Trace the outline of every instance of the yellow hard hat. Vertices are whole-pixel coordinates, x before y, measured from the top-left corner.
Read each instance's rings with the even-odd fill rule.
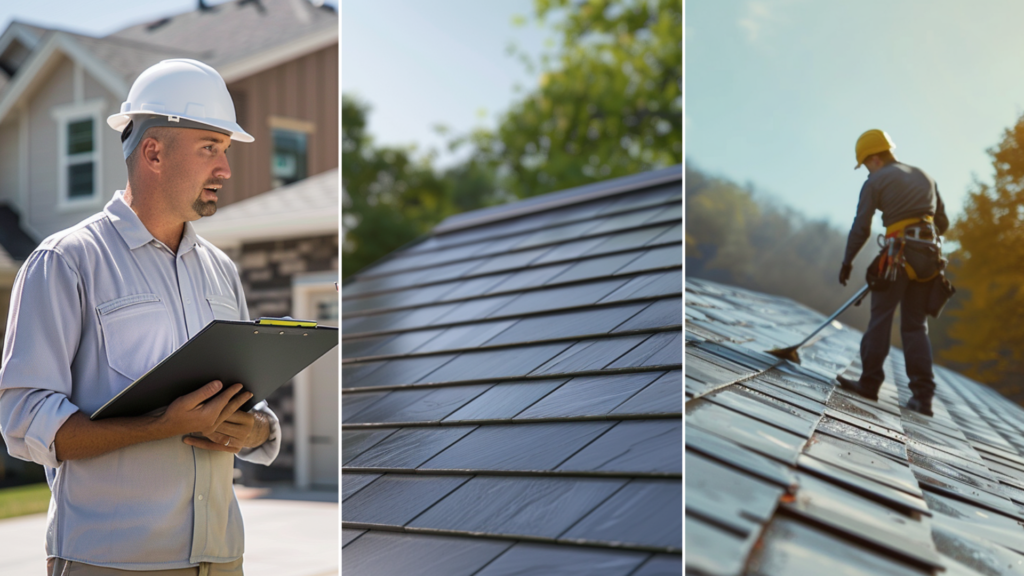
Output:
[[[854,169],[859,168],[867,157],[871,155],[890,150],[895,149],[895,145],[887,133],[882,130],[872,129],[863,133],[858,139],[856,145],[856,152],[857,164]]]

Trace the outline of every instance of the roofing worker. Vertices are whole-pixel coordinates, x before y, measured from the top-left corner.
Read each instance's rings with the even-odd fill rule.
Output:
[[[876,210],[881,210],[886,231],[886,247],[869,269],[869,274],[881,278],[882,282],[872,281],[871,315],[869,326],[862,339],[860,351],[863,368],[859,382],[837,377],[843,387],[869,399],[877,400],[879,389],[884,379],[883,364],[889,352],[892,322],[896,307],[901,305],[901,333],[909,385],[913,395],[906,407],[929,417],[935,388],[931,347],[928,339],[926,317],[932,282],[941,271],[938,237],[948,229],[949,222],[934,181],[920,169],[898,162],[891,152],[895,147],[889,135],[880,130],[867,130],[856,142],[857,169],[862,165],[868,167],[869,175],[861,190],[857,214],[849,236],[839,280],[845,286],[852,272],[852,262],[869,237],[872,219]]]
[[[162,61],[140,74],[119,113],[108,117],[108,124],[120,132],[129,175],[126,189],[115,193],[102,212],[44,240],[22,266],[14,286],[0,378],[0,428],[11,455],[43,464],[52,493],[46,534],[47,574],[126,574],[197,575],[242,574],[243,532],[239,508],[232,487],[234,457],[268,465],[276,457],[280,444],[279,421],[263,402],[250,413],[236,411],[251,395],[238,383],[214,381],[172,403],[162,414],[91,421],[88,416],[215,319],[248,320],[247,306],[236,267],[224,253],[195,234],[191,221],[216,212],[218,191],[231,174],[225,153],[231,141],[254,141],[236,122],[233,102],[219,73],[199,61],[179,59]]]

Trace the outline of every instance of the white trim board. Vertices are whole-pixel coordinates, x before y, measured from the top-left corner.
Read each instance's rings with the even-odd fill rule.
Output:
[[[40,37],[17,21],[13,21],[0,36],[0,55],[6,50],[14,40],[18,40],[27,47],[30,51],[34,50],[40,40]]]
[[[104,199],[102,192],[104,186],[103,169],[103,130],[106,126],[103,116],[107,106],[106,100],[101,97],[84,102],[64,104],[52,107],[49,113],[57,125],[58,135],[57,155],[58,159],[58,211],[63,212],[76,211],[84,208],[101,204]],[[93,119],[93,151],[75,155],[78,162],[87,161],[93,163],[93,192],[91,196],[75,199],[69,197],[67,174],[68,166],[72,164],[71,159],[67,154],[67,127],[74,120]]]
[[[311,394],[310,389],[312,385],[308,367],[293,378],[293,413],[295,454],[294,467],[294,482],[299,489],[308,489],[312,483],[312,451],[310,439],[311,423]],[[308,296],[315,292],[328,291],[331,286],[340,280],[340,270],[294,275],[292,281],[292,300],[291,311],[295,318],[311,318],[313,314],[308,308]],[[341,414],[340,371],[339,365],[338,407],[339,420]],[[328,352],[338,354],[340,363],[340,350]],[[339,457],[339,485],[341,463]],[[339,307],[339,325],[340,323],[340,305]]]
[[[54,65],[57,56],[62,55],[83,67],[86,72],[116,96],[120,98],[126,98],[130,87],[101,60],[94,56],[68,35],[57,30],[48,34],[41,47],[33,52],[9,85],[0,100],[0,121],[1,123],[22,97],[40,82],[44,80],[39,74]]]

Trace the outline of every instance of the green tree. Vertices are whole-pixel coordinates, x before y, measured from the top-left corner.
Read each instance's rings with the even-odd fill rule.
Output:
[[[342,94],[342,159],[343,227],[344,231],[342,277],[346,278],[428,232],[445,217],[502,201],[491,167],[474,158],[443,171],[434,169],[432,153],[416,157],[415,147],[376,146],[367,128],[369,105],[352,96]]]
[[[479,131],[471,138],[479,156],[500,171],[502,188],[520,198],[682,163],[682,5],[675,0],[535,0],[535,16],[540,22],[551,24],[559,38],[554,52],[542,57],[540,86],[511,107],[501,118],[496,131]]]
[[[957,343],[941,354],[942,358],[956,363],[969,376],[992,385],[1011,398],[1021,392],[1016,382],[1024,368],[1024,322],[1019,321],[1024,315],[1024,115],[1013,126],[1005,130],[999,143],[988,151],[995,172],[993,183],[976,182],[969,193],[963,214],[952,226],[948,236],[960,245],[951,256],[950,271],[959,291],[953,300],[958,305],[950,311],[952,322],[948,329],[949,335]]]
[[[432,170],[429,157],[418,161],[412,157],[414,149],[399,147],[376,147],[367,130],[368,105],[348,95],[342,95],[342,147],[343,241],[342,276],[346,277],[366,267],[403,245],[426,233],[451,210],[445,199],[446,183]]]
[[[443,172],[432,168],[433,154],[418,155],[413,147],[378,147],[367,130],[368,105],[348,95],[342,95],[343,277],[348,277],[425,233],[450,214],[682,162],[682,51],[681,5],[668,0],[535,0],[535,15],[541,22],[551,22],[559,40],[553,52],[544,56],[539,87],[511,107],[501,118],[497,128],[450,139],[451,147],[472,146],[468,160]]]

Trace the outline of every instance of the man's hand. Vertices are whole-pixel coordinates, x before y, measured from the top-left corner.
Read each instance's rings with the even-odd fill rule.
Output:
[[[245,448],[255,448],[266,442],[269,436],[270,424],[269,418],[264,413],[236,411],[225,419],[213,434],[202,437],[189,436],[184,439],[184,443],[201,448],[236,453]]]
[[[198,390],[177,399],[160,414],[135,417],[116,417],[93,421],[81,411],[73,413],[58,430],[55,436],[54,449],[58,460],[63,461],[96,457],[118,449],[144,442],[153,441],[196,432],[212,434],[252,396],[249,392],[242,392],[242,384],[236,384],[225,390],[219,380],[207,384]]]
[[[841,268],[839,275],[839,282],[844,286],[846,286],[851,274],[852,270],[852,264],[844,263]]]
[[[213,434],[222,423],[253,395],[248,392],[242,392],[242,385],[237,383],[221,391],[223,384],[219,381],[212,381],[194,392],[180,397],[173,401],[159,418],[161,427],[171,436],[179,434],[200,433],[207,435]]]

